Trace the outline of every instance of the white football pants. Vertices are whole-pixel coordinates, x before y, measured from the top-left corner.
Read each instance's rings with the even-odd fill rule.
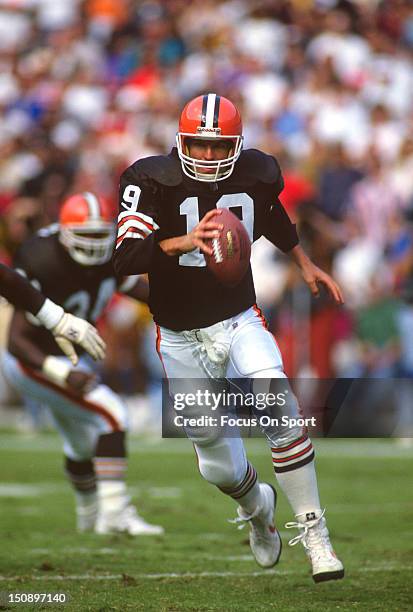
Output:
[[[99,436],[117,431],[123,431],[127,429],[127,407],[119,397],[106,385],[99,385],[84,397],[78,397],[68,389],[59,387],[40,373],[27,367],[17,360],[6,350],[3,355],[3,365],[4,373],[10,384],[24,397],[29,397],[48,407],[53,421],[57,429],[63,437],[65,455],[76,462],[94,458],[96,444]],[[75,369],[83,371],[91,371],[87,358],[81,358]],[[60,357],[64,361],[68,362],[68,358]]]
[[[281,353],[273,335],[269,332],[264,318],[259,308],[255,306],[231,319],[231,344],[227,369],[225,376],[229,378],[251,378],[253,393],[269,391],[268,378],[284,378],[288,389],[288,383],[283,368]],[[177,332],[158,326],[157,331],[157,349],[169,382],[169,388],[171,396],[179,392],[191,392],[191,379],[212,378],[214,365],[205,359],[205,354],[201,351],[202,345],[197,339],[196,330]],[[222,437],[218,428],[197,428],[194,436],[189,428],[186,432],[193,443],[198,457],[199,469],[203,478],[220,487],[230,487],[236,485],[244,478],[247,468],[247,462],[243,441],[238,437]],[[263,430],[272,448],[287,448],[303,437],[303,428],[269,427]],[[294,394],[289,390],[287,405],[282,408],[282,414],[292,417],[300,417],[299,408]],[[198,416],[194,406],[193,415]],[[186,417],[191,415],[186,411]]]

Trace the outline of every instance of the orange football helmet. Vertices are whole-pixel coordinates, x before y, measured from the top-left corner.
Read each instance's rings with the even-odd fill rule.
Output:
[[[205,182],[215,182],[228,178],[232,172],[243,147],[242,124],[240,113],[234,104],[226,98],[213,93],[209,93],[195,98],[186,104],[180,116],[179,127],[176,137],[177,148],[183,171],[188,177]],[[190,156],[187,142],[188,138],[211,140],[229,140],[233,143],[229,156],[222,160],[210,161],[196,159]],[[203,168],[213,169],[216,171],[211,173],[202,172]]]
[[[84,192],[72,196],[65,200],[60,210],[59,221],[60,226],[59,239],[74,260],[83,265],[98,265],[106,263],[111,257],[115,239],[115,227],[109,207],[103,199],[99,199],[90,192]]]

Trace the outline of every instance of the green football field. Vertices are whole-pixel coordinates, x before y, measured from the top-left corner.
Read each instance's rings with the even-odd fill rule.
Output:
[[[134,500],[144,517],[165,526],[166,536],[134,539],[127,536],[78,535],[74,528],[74,501],[69,487],[63,478],[59,439],[51,433],[29,438],[5,432],[0,435],[1,486],[0,528],[1,532],[0,573],[1,609],[106,611],[113,610],[265,610],[302,611],[347,610],[413,611],[413,448],[404,448],[391,440],[327,440],[316,443],[320,489],[336,551],[345,564],[346,576],[343,581],[313,584],[302,546],[288,547],[287,542],[297,531],[285,532],[284,523],[293,518],[281,493],[276,521],[284,541],[283,553],[276,569],[264,571],[257,566],[251,556],[247,541],[247,529],[240,531],[226,521],[235,516],[235,503],[199,478],[191,445],[182,440],[170,440],[159,443],[131,439],[129,480]],[[6,605],[6,592],[66,593],[70,599],[66,605]],[[274,481],[264,441],[254,440],[248,444],[250,458],[259,471],[262,480]]]

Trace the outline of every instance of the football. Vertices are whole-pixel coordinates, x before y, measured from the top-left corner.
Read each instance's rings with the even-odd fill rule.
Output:
[[[221,283],[227,286],[234,287],[240,282],[247,272],[250,262],[251,248],[249,236],[244,226],[237,216],[227,209],[221,209],[222,213],[216,220],[224,226],[220,236],[207,242],[212,245],[213,255],[205,255],[208,268]]]

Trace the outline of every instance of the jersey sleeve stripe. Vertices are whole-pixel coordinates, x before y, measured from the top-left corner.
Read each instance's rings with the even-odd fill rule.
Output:
[[[118,223],[118,227],[119,231],[124,227],[129,225],[127,224],[132,224],[143,229],[144,228],[146,227],[149,232],[151,232],[155,229],[153,225],[133,216],[127,216],[129,217],[125,217],[122,221]]]
[[[115,248],[118,249],[121,244],[125,238],[145,239],[144,238],[146,237],[137,232],[139,232],[140,231],[131,229],[128,232],[117,239]]]
[[[126,212],[121,212],[118,216],[118,223],[119,223],[124,219],[127,217],[133,217],[139,219],[143,222],[145,222],[153,226],[155,230],[160,228],[159,227],[150,216],[140,212],[124,211]]]
[[[125,229],[125,230],[121,235],[117,237],[117,243],[125,238],[127,234],[131,233],[143,239],[147,237],[149,234],[139,228],[135,227],[130,227]]]
[[[137,220],[129,220],[131,221],[126,221],[118,230],[117,237],[119,238],[131,228],[134,228],[141,231],[145,237],[149,236],[152,232],[152,229],[148,228],[148,227]]]

